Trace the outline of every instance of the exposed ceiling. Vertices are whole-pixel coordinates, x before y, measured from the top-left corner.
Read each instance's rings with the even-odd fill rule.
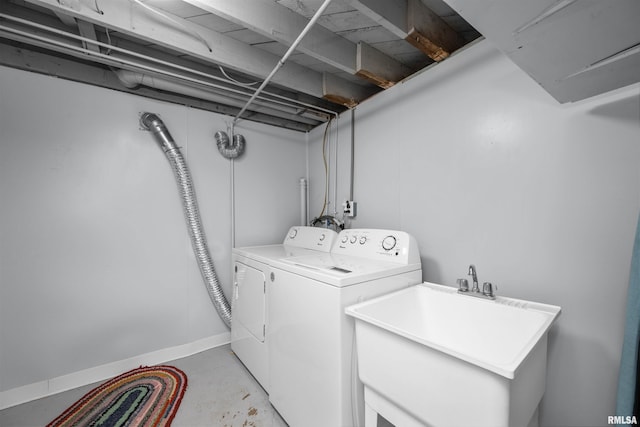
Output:
[[[277,65],[325,2],[321,0],[2,0],[0,4],[0,64],[33,71],[205,109],[235,117],[266,78],[281,65],[264,90],[241,116],[241,120],[251,120],[301,131],[306,131],[415,73],[447,58],[450,54],[479,37],[479,33],[442,0],[333,0],[320,15],[284,64]]]

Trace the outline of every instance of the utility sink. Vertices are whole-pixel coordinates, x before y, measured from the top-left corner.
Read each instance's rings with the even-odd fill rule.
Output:
[[[461,295],[452,287],[425,282],[381,297],[348,307],[345,313],[355,318],[359,376],[365,387],[365,427],[374,427],[378,413],[397,426],[456,426],[463,425],[505,427],[537,425],[537,409],[545,388],[547,345],[547,332],[560,313],[560,307],[504,297],[488,300]]]

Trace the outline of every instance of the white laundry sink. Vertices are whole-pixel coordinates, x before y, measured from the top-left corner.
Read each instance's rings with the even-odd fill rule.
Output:
[[[378,412],[397,426],[454,426],[458,425],[491,426],[524,426],[537,424],[537,408],[544,392],[545,383],[548,330],[561,311],[560,307],[497,296],[496,300],[485,300],[458,294],[455,288],[429,283],[424,283],[349,307],[345,312],[356,319],[356,337],[360,380],[365,384],[366,426],[375,426],[373,419]]]

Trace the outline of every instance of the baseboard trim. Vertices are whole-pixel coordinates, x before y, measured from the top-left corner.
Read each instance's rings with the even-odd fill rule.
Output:
[[[208,337],[190,343],[163,349],[75,372],[69,374],[7,390],[0,393],[0,410],[82,386],[105,380],[137,367],[160,364],[191,355],[226,344],[230,343],[230,332]]]

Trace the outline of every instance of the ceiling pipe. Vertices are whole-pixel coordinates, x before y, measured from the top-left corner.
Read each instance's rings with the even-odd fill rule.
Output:
[[[228,91],[235,91],[231,88],[217,85],[180,74],[137,62],[110,54],[105,54],[89,50],[85,48],[73,45],[63,41],[40,35],[33,31],[24,31],[0,22],[0,34],[10,39],[42,47],[56,50],[70,55],[115,67],[127,66],[139,70],[148,71],[175,78],[184,81],[194,82]],[[177,71],[216,80],[222,81],[226,84],[236,85],[234,82],[161,60],[109,44],[43,25],[2,13],[0,13],[0,18],[8,21],[27,26],[104,48],[109,51],[119,52],[135,58],[169,67]],[[259,97],[269,104],[279,104],[301,109],[306,114],[310,113],[323,118],[337,116],[337,112],[277,94],[264,91],[270,98]],[[256,92],[248,104],[257,98]],[[243,92],[245,97],[250,96],[247,92]]]
[[[204,90],[182,83],[175,82],[167,79],[124,69],[114,69],[113,71],[123,85],[129,89],[133,89],[139,86],[144,86],[192,97],[239,108],[244,104],[244,99],[239,96],[235,96],[231,94],[220,95],[210,91]],[[318,124],[320,120],[307,118],[298,112],[301,110],[291,107],[287,107],[275,104],[266,105],[261,101],[257,101],[251,111],[285,119],[291,120],[292,116],[296,116],[296,121],[314,126]]]
[[[328,7],[332,0],[325,0],[324,2],[311,19],[297,38],[292,44],[282,58],[278,62],[274,68],[259,87],[233,120],[232,128],[239,120],[242,115],[258,96],[267,85],[280,68],[281,68],[289,57],[294,51],[303,38],[308,33],[324,11]]]

